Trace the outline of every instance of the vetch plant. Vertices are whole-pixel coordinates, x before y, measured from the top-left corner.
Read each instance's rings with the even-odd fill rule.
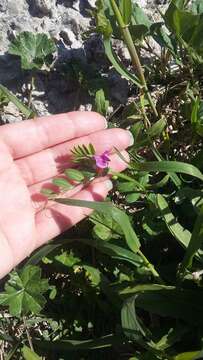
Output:
[[[89,32],[100,34],[108,62],[101,66],[100,74],[96,77],[80,65],[68,63],[79,86],[78,100],[83,87],[92,98],[93,109],[108,117],[111,127],[122,127],[131,131],[134,137],[134,145],[129,148],[130,162],[116,149],[112,149],[129,167],[122,173],[113,172],[110,161],[111,155],[107,150],[98,155],[92,144],[76,145],[72,150],[71,165],[42,189],[46,202],[45,207],[57,202],[64,205],[89,208],[94,211],[89,218],[74,227],[57,239],[39,249],[18,269],[11,273],[0,296],[3,315],[0,319],[0,341],[8,355],[14,359],[44,356],[51,360],[71,358],[98,359],[174,360],[193,360],[202,358],[203,288],[203,186],[202,113],[202,11],[202,1],[172,0],[164,13],[158,6],[160,17],[157,22],[148,17],[136,2],[128,0],[97,0],[94,12],[95,19]],[[85,187],[100,176],[110,176],[114,184],[113,190],[105,201],[99,202],[76,200],[70,196],[75,187]],[[110,68],[128,80],[129,99],[126,104],[114,105],[105,86]],[[126,61],[117,50],[118,45],[126,48],[130,56]],[[12,95],[3,91],[3,101]],[[109,114],[109,102],[114,106],[113,113]],[[150,61],[145,61],[146,54],[150,55]],[[87,69],[94,68],[90,62]],[[154,40],[158,46],[153,47]]]

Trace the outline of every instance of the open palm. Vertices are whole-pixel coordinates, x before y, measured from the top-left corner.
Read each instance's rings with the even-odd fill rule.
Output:
[[[73,112],[66,114],[62,114],[25,121],[20,123],[5,125],[0,128],[0,192],[1,196],[0,219],[0,278],[7,274],[11,269],[25,258],[35,249],[78,222],[90,213],[89,209],[67,206],[55,203],[45,207],[45,199],[40,193],[41,188],[64,169],[71,166],[71,149],[78,144],[93,144],[98,154],[106,150],[112,151],[115,146],[122,151],[131,144],[130,132],[119,129],[106,129],[106,123],[104,117],[92,112]],[[94,182],[86,188],[79,186],[72,192],[67,193],[69,197],[85,200],[101,200],[105,198],[110,188],[109,180],[103,178]],[[117,171],[123,170],[125,165],[116,154],[112,153],[110,167]]]

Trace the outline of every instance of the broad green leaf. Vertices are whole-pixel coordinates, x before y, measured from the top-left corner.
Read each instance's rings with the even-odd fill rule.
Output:
[[[18,272],[14,271],[10,273],[10,278],[7,282],[5,286],[5,292],[0,294],[0,305],[9,305],[9,310],[12,315],[18,317],[29,313],[33,313],[37,314],[42,310],[46,302],[43,293],[49,289],[48,280],[41,278],[41,269],[36,266],[28,265]]]
[[[168,10],[166,11],[165,18],[166,23],[169,28],[173,31],[177,38],[180,42],[189,52],[192,57],[201,62],[201,59],[196,56],[195,52],[201,55],[203,52],[203,14],[195,14],[191,12],[185,10],[178,7],[178,4],[172,1],[169,6]]]
[[[161,47],[162,48],[167,48],[176,60],[177,63],[181,64],[181,62],[178,58],[179,55],[177,51],[177,42],[175,41],[174,40],[171,35],[167,33],[167,31],[163,25],[163,23],[155,23],[151,25],[150,31],[151,35],[154,39]]]
[[[174,328],[170,328],[170,330],[157,342],[156,343],[156,349],[160,351],[163,351],[169,348],[176,343],[180,341],[183,335],[188,332],[188,328],[185,326],[179,325],[179,324]]]
[[[101,89],[96,92],[95,101],[95,111],[105,116],[106,116],[108,111],[109,105],[109,99],[108,101],[105,97],[105,94],[103,89]]]
[[[117,186],[118,191],[122,193],[126,193],[131,192],[136,190],[136,184],[134,182],[130,182],[130,181],[128,182],[119,182]]]
[[[24,345],[22,349],[22,354],[24,359],[27,360],[42,360],[42,358],[40,357],[33,351],[28,347]]]
[[[173,172],[169,172],[168,174],[173,182],[177,188],[180,188],[181,187],[181,183],[182,183],[180,179],[177,174]],[[165,161],[165,160],[158,150],[154,147],[152,147],[152,151],[154,155],[159,162]]]
[[[99,285],[101,281],[102,275],[100,271],[94,267],[89,265],[82,265],[82,266],[85,270],[86,271],[86,275],[91,283],[94,287]]]
[[[168,289],[164,288],[157,290],[143,290],[136,294],[135,299],[135,306],[153,314],[157,314],[164,317],[169,317],[177,319],[182,319],[184,322],[195,325],[202,324],[203,312],[202,304],[203,298],[203,291],[201,290],[198,291],[198,297],[196,290],[191,290],[179,288],[169,288]]]
[[[130,28],[132,37],[134,42],[138,43],[138,45],[141,40],[142,42],[145,36],[148,32],[148,28],[144,25],[143,24],[139,24],[137,25],[132,25]]]
[[[172,360],[197,360],[197,359],[201,360],[203,355],[203,351],[197,350],[198,351],[194,351],[181,353],[173,357]]]
[[[46,188],[42,188],[40,191],[40,193],[46,196],[48,196],[48,197],[53,195],[56,194],[53,190]]]
[[[157,284],[142,284],[138,285],[135,285],[124,287],[119,290],[119,295],[123,297],[136,294],[140,292],[147,291],[159,291],[163,289],[169,290],[171,289],[175,289],[175,287],[173,286],[169,286]]]
[[[110,240],[112,237],[112,232],[111,228],[109,228],[106,226],[102,224],[96,224],[93,229],[93,236],[100,239],[105,240]]]
[[[80,238],[76,240],[78,241],[93,247],[105,254],[111,256],[112,258],[116,258],[130,263],[137,267],[138,266],[142,266],[143,262],[142,258],[138,255],[120,246],[114,244],[108,241],[104,241],[99,239],[84,239]]]
[[[84,179],[85,178],[83,173],[80,171],[76,169],[69,169],[65,170],[65,174],[70,180],[79,181],[77,182],[82,182]]]
[[[53,184],[65,190],[69,190],[73,188],[73,185],[69,183],[66,179],[62,178],[54,178],[52,181]]]
[[[183,271],[187,268],[189,268],[192,266],[192,262],[195,255],[200,248],[203,243],[203,205],[200,210],[194,225],[191,238],[187,248],[186,251],[181,267],[181,270],[179,271]]]
[[[86,340],[82,341],[69,339],[65,340],[57,341],[42,341],[36,340],[35,342],[39,348],[46,349],[53,351],[53,352],[57,351],[70,351],[87,350],[89,349],[94,350],[108,348],[113,346],[117,346],[123,343],[124,339],[122,336],[118,336],[111,334],[110,334],[97,339],[91,340]]]
[[[0,84],[0,91],[4,94],[7,99],[13,103],[26,118],[31,118],[35,116],[35,114],[32,109],[31,109],[22,103],[15,95],[10,92],[7,88]]]
[[[149,18],[144,12],[142,8],[140,7],[135,3],[133,3],[132,14],[132,24],[135,25],[144,25],[149,29],[152,24],[152,23]]]
[[[49,38],[45,33],[39,33],[35,34],[31,32],[26,31],[19,34],[13,41],[9,47],[9,52],[10,54],[19,56],[21,59],[21,65],[23,69],[28,70],[36,69],[38,70],[50,66],[53,61],[53,53],[56,52],[56,46],[53,40]]]
[[[132,0],[120,0],[120,5],[119,3],[120,7],[119,5],[120,12],[122,16],[123,20],[125,24],[125,25],[129,25],[129,24],[131,20],[132,10]]]
[[[162,195],[158,194],[157,197],[157,203],[163,217],[168,228],[171,233],[181,245],[185,248],[187,248],[189,244],[191,239],[191,235],[190,231],[182,227],[182,225],[177,221],[175,217],[172,213],[169,207],[167,202]],[[202,261],[201,258],[201,252],[198,252],[194,255],[196,256],[198,260]]]
[[[73,251],[64,251],[59,255],[57,255],[54,257],[56,261],[57,261],[63,265],[69,267],[73,267],[75,265],[80,263],[81,261],[82,260],[78,257],[74,255]]]
[[[136,202],[140,197],[142,195],[138,192],[134,192],[136,193],[128,194],[126,197],[126,202],[128,203],[132,203]]]
[[[162,195],[158,194],[157,197],[157,203],[163,217],[168,228],[171,233],[176,239],[184,248],[188,248],[191,238],[192,235],[190,231],[182,227],[182,226],[177,220],[170,210],[170,209],[167,202]],[[197,250],[196,254],[195,252],[195,257],[201,262],[203,262],[202,254],[202,250]],[[201,238],[201,234],[200,232],[200,236]]]
[[[185,163],[176,161],[163,161],[155,162],[157,161],[153,161],[151,162],[135,163],[134,161],[133,165],[132,165],[134,169],[138,171],[155,172],[177,173],[180,173],[189,175],[197,178],[203,181],[203,174],[194,166],[190,164]]]
[[[131,74],[122,64],[118,59],[114,52],[113,52],[110,39],[108,38],[106,39],[104,39],[103,44],[104,42],[105,53],[111,63],[114,67],[117,72],[122,76],[128,80],[132,81],[132,83],[133,83],[139,87],[141,87],[141,85],[139,79],[139,78],[134,75]]]
[[[135,341],[139,343],[143,343],[143,341],[146,337],[147,336],[146,331],[140,320],[137,315],[135,309],[135,297],[133,296],[125,301],[122,308],[121,313],[121,322],[123,330],[126,336],[130,339]]]
[[[142,321],[138,316],[136,312],[135,305],[135,301],[136,295],[129,298],[125,301],[121,310],[121,322],[124,334],[131,340],[132,340],[144,347],[144,348],[149,349],[149,347],[154,347],[155,345],[153,341],[152,340],[152,335],[149,329],[148,330],[142,322]]]
[[[104,4],[102,0],[97,0],[96,3],[97,10],[95,14],[96,20],[96,29],[99,33],[103,34],[104,38],[109,38],[111,35],[113,31],[111,24],[108,18],[106,17]]]
[[[159,120],[154,124],[147,130],[147,135],[151,137],[152,138],[159,136],[160,136],[166,126],[166,119],[162,117],[160,120]]]
[[[76,206],[88,208],[92,209],[110,216],[119,224],[122,230],[128,245],[131,250],[136,253],[140,247],[140,243],[138,238],[132,227],[128,217],[124,212],[119,209],[115,207],[110,203],[104,202],[98,202],[86,201],[71,199],[55,199],[56,202],[71,206]]]
[[[122,236],[122,231],[119,225],[110,217],[103,214],[97,212],[93,212],[89,219],[95,225],[93,229],[93,234],[94,238],[98,239],[107,240],[117,238]]]

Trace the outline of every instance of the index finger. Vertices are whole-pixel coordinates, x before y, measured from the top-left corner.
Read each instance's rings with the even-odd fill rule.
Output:
[[[8,124],[0,127],[0,140],[3,140],[5,144],[9,147],[11,153],[14,159],[17,159],[43,150],[71,139],[77,138],[106,128],[107,124],[104,117],[94,112],[81,112],[72,112],[32,119],[13,124]]]

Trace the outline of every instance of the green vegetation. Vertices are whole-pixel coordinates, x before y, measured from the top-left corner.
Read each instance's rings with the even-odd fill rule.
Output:
[[[121,174],[113,173],[114,189],[106,202],[98,203],[62,199],[57,195],[54,200],[64,204],[91,208],[96,211],[87,219],[53,242],[39,249],[21,266],[11,273],[0,295],[1,312],[0,323],[0,339],[5,347],[5,359],[70,359],[187,360],[203,359],[203,152],[202,147],[203,123],[203,0],[194,0],[191,5],[188,0],[172,0],[165,14],[160,13],[161,21],[153,22],[132,0],[97,0],[97,6],[93,13],[96,20],[88,35],[99,33],[103,41],[106,57],[113,68],[129,82],[134,98],[119,110],[109,115],[108,110],[112,98],[108,97],[108,87],[104,79],[93,74],[87,80],[87,72],[78,64],[70,68],[80,87],[87,88],[91,96],[93,108],[108,117],[110,127],[121,127],[130,129],[134,136],[135,141],[129,152],[131,160],[127,170]],[[10,47],[10,53],[20,56],[22,68],[30,71],[51,65],[50,58],[56,49],[51,41],[43,40],[45,36],[22,33]],[[61,190],[72,188],[72,181],[81,182],[90,181],[94,173],[70,169],[65,172],[66,178],[57,178],[52,181]],[[4,87],[0,85],[0,110],[5,102],[13,101],[28,119],[32,115],[30,98],[27,105],[20,105],[19,100]],[[78,162],[94,156],[94,149],[91,144],[87,147],[76,148],[72,151]],[[114,48],[115,39],[122,41],[122,46],[128,49],[131,59],[127,65],[122,62]],[[143,50],[150,54],[150,64],[141,63]],[[160,45],[160,53],[156,53],[151,45],[151,39]],[[45,188],[43,193],[50,197],[56,194]]]

